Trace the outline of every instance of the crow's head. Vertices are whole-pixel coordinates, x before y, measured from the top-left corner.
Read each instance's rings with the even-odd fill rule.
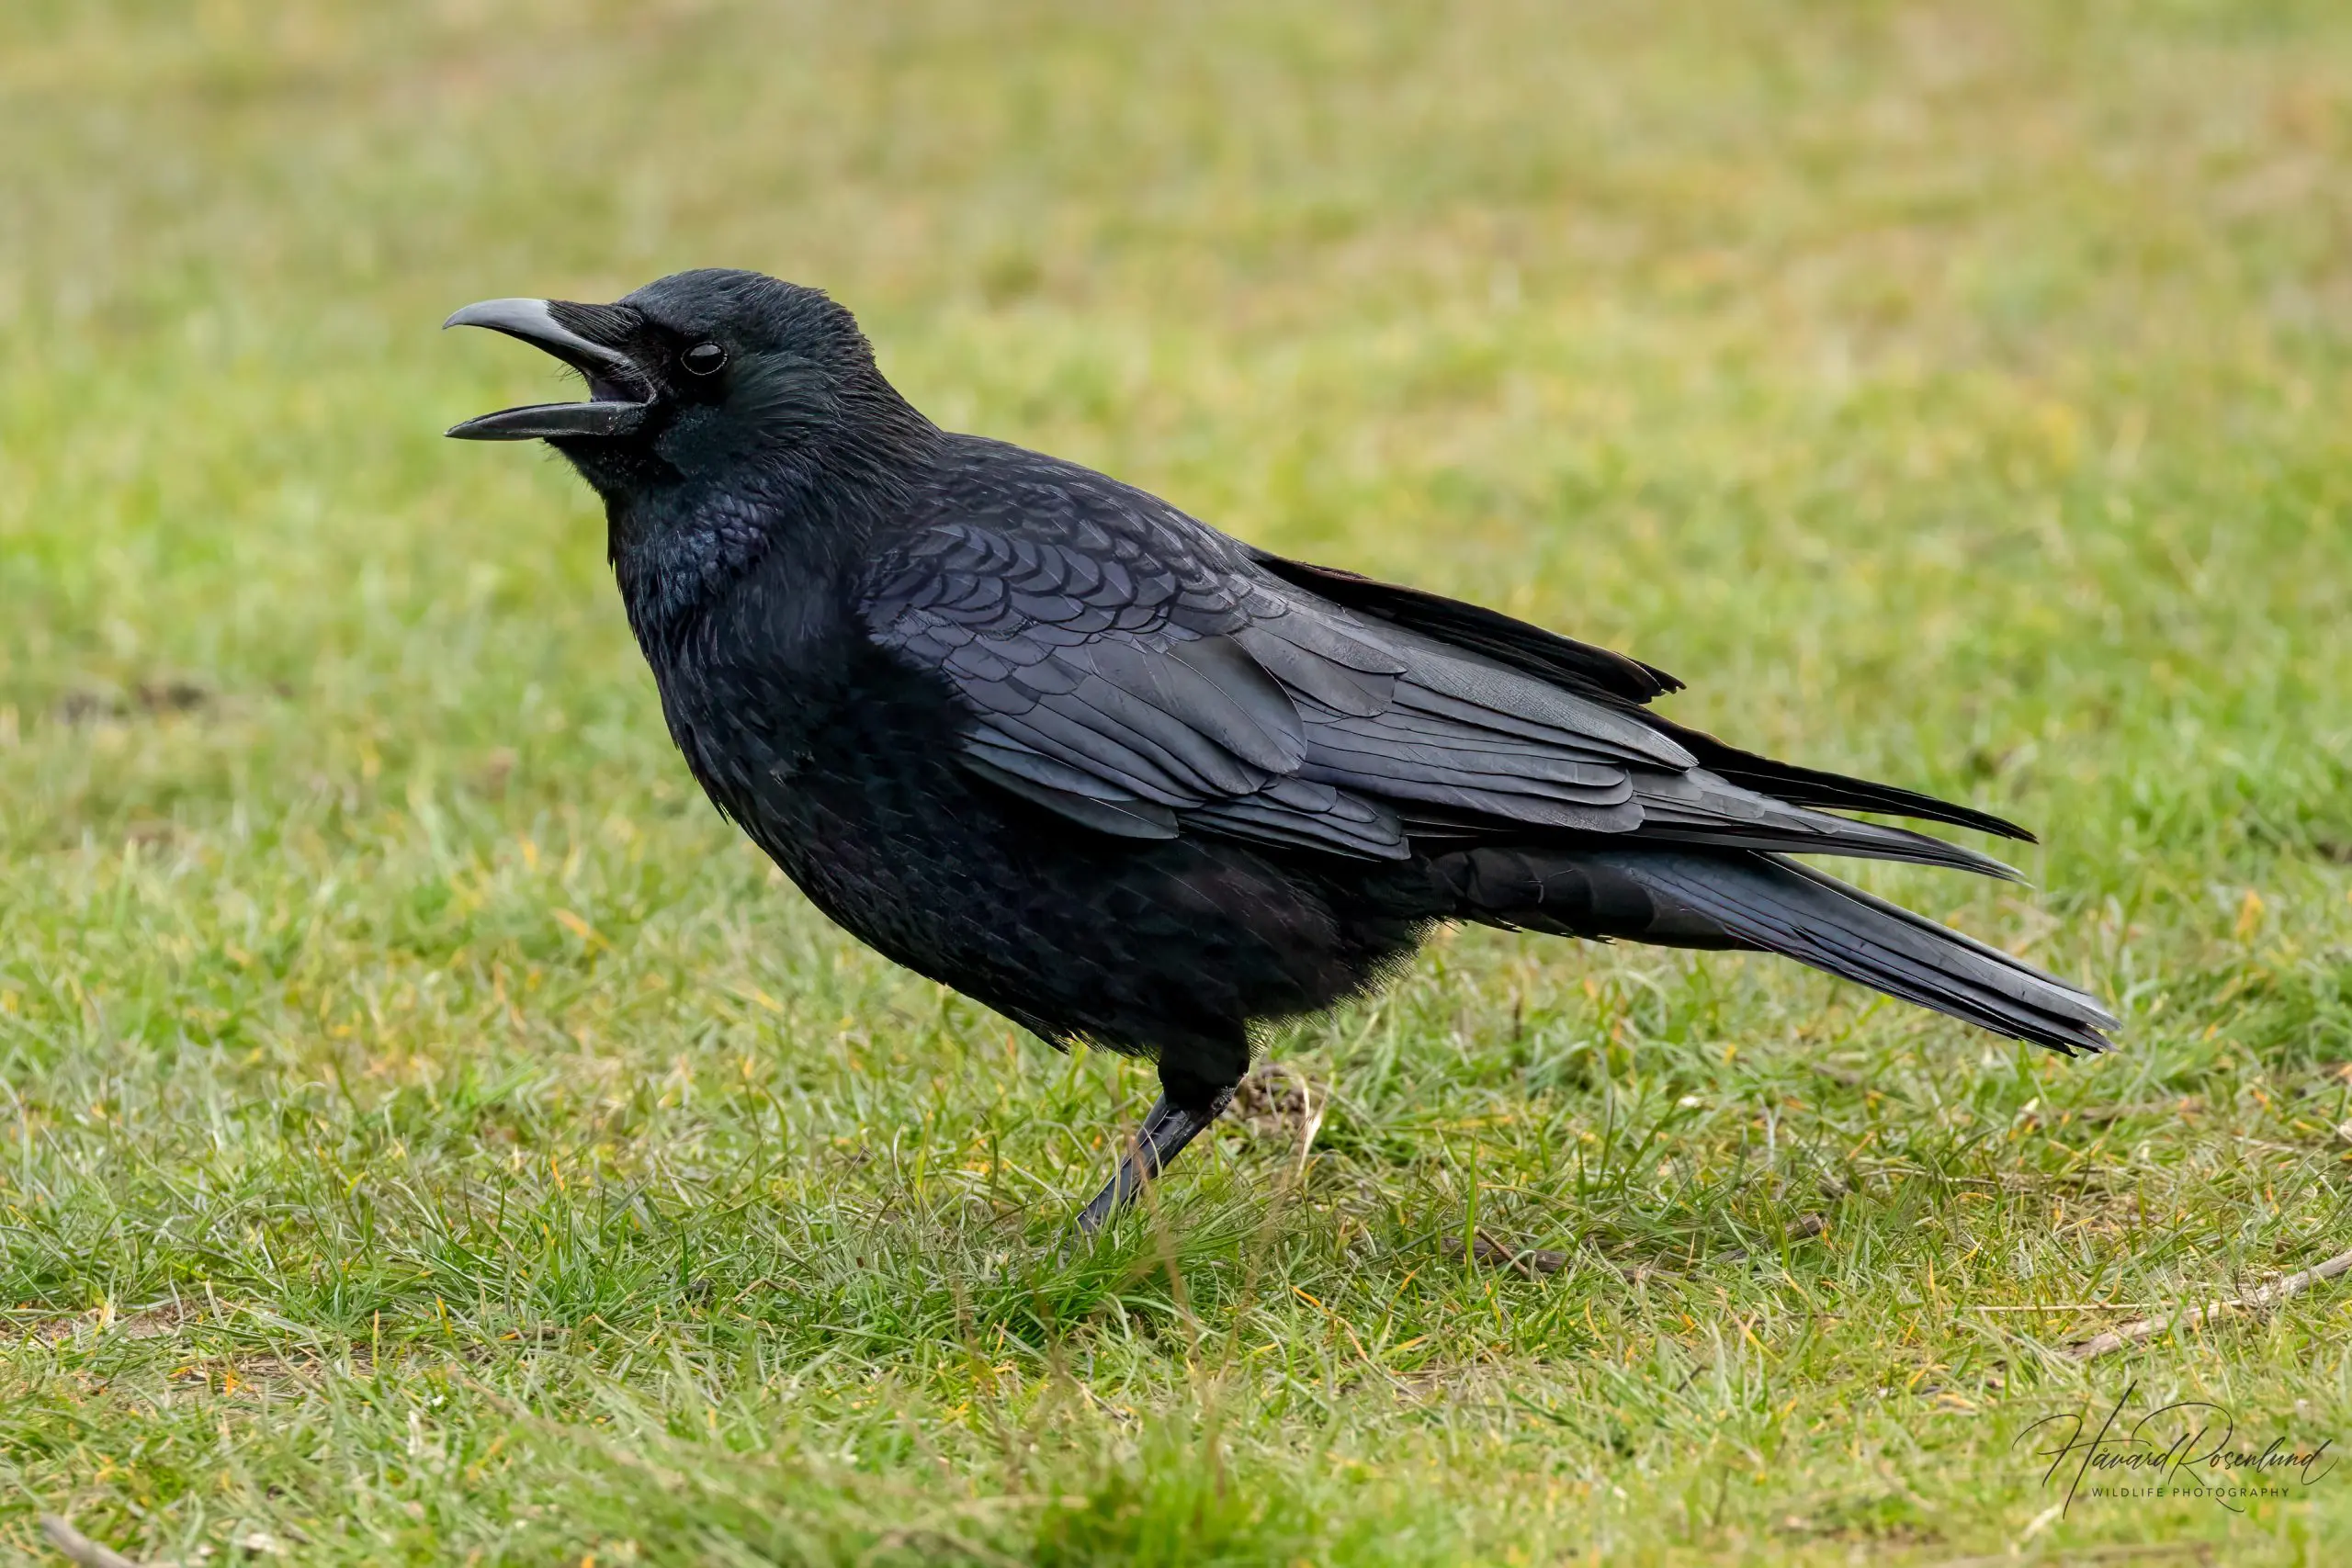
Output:
[[[879,375],[867,342],[849,312],[820,291],[745,271],[705,269],[663,277],[609,305],[518,298],[483,301],[455,312],[445,324],[488,327],[533,344],[581,372],[588,382],[589,400],[515,407],[464,422],[447,432],[452,437],[481,440],[547,439],[612,500],[684,481],[733,481],[763,468],[867,446],[895,425],[922,423]]]

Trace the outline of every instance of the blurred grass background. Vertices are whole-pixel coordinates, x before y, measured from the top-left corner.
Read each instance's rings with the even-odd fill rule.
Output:
[[[151,1559],[387,1562],[1939,1561],[2201,1542],[2226,1562],[2331,1562],[2352,1529],[2344,1476],[2251,1502],[2062,1500],[2013,1441],[2051,1411],[2212,1398],[2261,1439],[2332,1438],[2352,1414],[2352,1293],[2339,1290],[2077,1368],[2054,1348],[2157,1303],[2232,1292],[2343,1249],[2352,1002],[2352,13],[2314,0],[1193,6],[16,1],[0,18],[0,1551],[35,1557],[40,1508]],[[1272,1043],[1333,1097],[1311,1159],[1277,1116],[1233,1125],[1099,1255],[1057,1259],[1058,1229],[1150,1092],[1148,1069],[1049,1051],[833,931],[713,817],[670,750],[582,488],[551,458],[449,446],[442,426],[557,384],[538,355],[432,330],[454,305],[511,292],[599,299],[694,265],[744,265],[828,288],[862,316],[893,379],[935,419],[1094,463],[1270,547],[1481,600],[1660,663],[1692,682],[1671,713],[1756,746],[1971,799],[2043,829],[2030,894],[1894,871],[1870,881],[2097,987],[2128,1020],[2122,1054],[2053,1063],[1781,965],[1472,934],[1437,945],[1395,994]],[[1539,1280],[1446,1256],[1468,1228],[1566,1256]]]

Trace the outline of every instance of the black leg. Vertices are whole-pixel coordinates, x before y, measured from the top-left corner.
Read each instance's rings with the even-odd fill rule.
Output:
[[[1080,1212],[1076,1222],[1081,1234],[1091,1237],[1114,1213],[1132,1201],[1144,1183],[1156,1178],[1175,1155],[1221,1114],[1234,1095],[1230,1085],[1216,1094],[1204,1108],[1187,1109],[1162,1094],[1148,1113],[1133,1144],[1109,1182]]]

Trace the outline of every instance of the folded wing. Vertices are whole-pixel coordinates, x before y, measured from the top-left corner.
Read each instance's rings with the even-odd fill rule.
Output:
[[[972,714],[960,761],[989,783],[1095,831],[1147,840],[1198,831],[1348,856],[1400,860],[1419,841],[1599,836],[1770,852],[1852,854],[2010,874],[1999,863],[1928,836],[1826,814],[1708,766],[1718,753],[1768,769],[1780,766],[1657,720],[1638,705],[1674,682],[1652,668],[1480,609],[1333,573],[1273,562],[1152,498],[1086,470],[1023,455],[1012,479],[978,461],[943,494],[942,522],[912,529],[879,553],[864,583],[860,607],[876,642],[951,682]],[[1822,803],[1887,808],[1838,795],[1823,784]]]

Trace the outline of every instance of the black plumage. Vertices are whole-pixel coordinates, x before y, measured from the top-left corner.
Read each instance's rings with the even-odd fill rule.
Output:
[[[460,437],[550,440],[605,498],[615,573],[678,746],[703,787],[828,915],[883,953],[1063,1043],[1081,1039],[1158,1060],[1164,1092],[1131,1158],[1082,1218],[1090,1226],[1217,1113],[1247,1068],[1253,1024],[1320,1010],[1379,983],[1437,922],[1463,920],[1597,939],[1774,953],[2064,1054],[2104,1049],[2115,1021],[2075,987],[1788,858],[1827,853],[2014,874],[1970,849],[1833,811],[1895,814],[2028,839],[2005,820],[1908,791],[1780,763],[1665,720],[1646,705],[1680,684],[1658,669],[1466,604],[1266,554],[1102,474],[1002,443],[937,430],[888,386],[850,314],[819,293],[749,273],[702,271],[667,277],[611,306],[494,300],[452,317],[537,343],[588,376],[590,400],[505,411],[456,427]]]

